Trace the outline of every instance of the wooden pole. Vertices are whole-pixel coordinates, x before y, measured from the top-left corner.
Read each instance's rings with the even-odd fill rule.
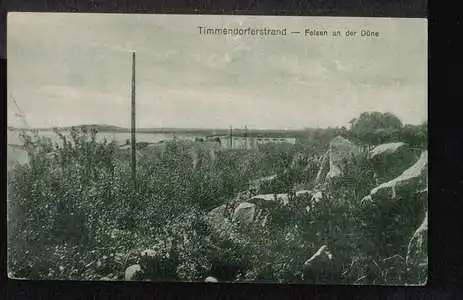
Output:
[[[131,162],[132,166],[132,179],[134,188],[136,189],[136,133],[136,112],[135,97],[136,93],[135,76],[135,52],[133,52],[132,55],[132,74],[131,97],[131,138],[132,158]]]
[[[230,128],[230,135],[229,133],[230,139],[230,149],[234,148],[233,147],[233,130],[231,125]]]
[[[245,126],[244,131],[244,136],[245,148],[247,151],[248,147],[248,131],[247,126]]]

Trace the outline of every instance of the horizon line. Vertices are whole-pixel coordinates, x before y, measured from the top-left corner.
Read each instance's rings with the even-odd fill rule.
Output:
[[[250,127],[246,125],[235,127],[231,125],[228,127],[178,127],[174,126],[158,127],[136,127],[136,130],[167,130],[165,129],[174,130],[212,130],[210,131],[219,130],[230,130],[230,128],[237,130],[283,130],[294,131],[312,129],[333,129],[345,127],[346,129],[350,127],[350,124],[346,122],[347,123],[333,125],[329,126],[312,126],[290,127],[274,127],[270,128],[260,127]],[[116,125],[108,124],[103,124],[89,123],[87,124],[68,125],[52,126],[30,126],[30,128],[20,127],[9,125],[7,125],[7,129],[8,128],[23,130],[29,130],[34,129],[39,130],[67,128],[78,127],[112,127],[116,129],[125,130],[131,130],[130,126],[125,127]],[[418,125],[422,124],[427,121],[427,119],[415,124],[413,123],[403,123],[402,126],[409,125]]]
[[[227,128],[225,127],[173,127],[137,127],[136,130],[161,130],[165,129],[174,130],[212,130],[210,131],[219,130],[230,130],[230,128],[234,130],[296,130],[317,129],[340,128],[343,126],[339,126],[331,127],[332,126],[324,127],[303,127],[291,128],[275,127],[271,128],[257,127],[253,127],[245,126],[235,127],[231,126]],[[115,125],[101,124],[81,124],[77,125],[73,125],[51,126],[31,126],[30,128],[13,126],[9,125],[7,127],[12,129],[27,130],[31,130],[35,129],[39,130],[52,129],[59,129],[77,127],[111,127],[117,129],[126,130],[130,130],[130,127],[124,127]]]

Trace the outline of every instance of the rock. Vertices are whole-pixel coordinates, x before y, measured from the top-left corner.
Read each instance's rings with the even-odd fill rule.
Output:
[[[296,191],[295,196],[298,197],[306,195],[310,196],[312,193],[312,191],[308,190],[298,190],[300,191]]]
[[[125,271],[125,280],[130,281],[137,280],[142,272],[142,270],[139,264],[135,264],[128,267]]]
[[[428,230],[427,211],[424,220],[417,230],[415,232],[409,242],[407,251],[406,262],[408,276],[407,281],[408,284],[417,285],[425,285],[427,281],[428,273],[428,245],[427,240]]]
[[[398,176],[415,162],[417,158],[414,152],[403,142],[398,142],[396,143],[389,143],[380,145],[371,150],[368,154],[368,157],[371,162],[376,178],[378,184],[386,182]]]
[[[320,283],[329,280],[329,276],[332,272],[332,263],[333,257],[328,249],[327,245],[323,245],[312,257],[305,261],[303,265],[302,280],[306,281],[310,281],[314,283]]]
[[[306,267],[314,265],[317,261],[324,260],[332,261],[332,255],[328,250],[328,249],[327,245],[324,245],[319,248],[319,249],[313,256],[306,261],[304,263],[305,268]]]
[[[109,276],[104,276],[106,277],[103,277],[99,280],[104,281],[114,281],[115,279]]]
[[[340,136],[338,136],[331,140],[329,148],[329,171],[325,178],[329,179],[336,178],[342,176],[344,173],[345,164],[360,154],[360,150],[358,146],[354,145],[353,143],[346,139]]]
[[[396,200],[402,191],[412,190],[417,192],[426,188],[427,186],[427,178],[428,158],[427,151],[423,151],[417,162],[406,170],[399,176],[385,183],[383,183],[373,189],[368,196],[364,197],[361,202],[365,203],[386,200]]]
[[[224,204],[213,209],[207,213],[206,218],[209,223],[214,226],[215,225],[220,225],[224,223],[225,223],[225,219],[226,205]]]
[[[361,206],[362,213],[359,214],[363,220],[361,223],[364,230],[362,235],[363,245],[362,247],[372,255],[383,258],[399,253],[406,254],[411,234],[422,221],[422,215],[427,211],[427,168],[428,162],[427,155],[427,151],[423,151],[418,161],[399,176],[392,180],[381,184],[373,189],[368,196],[364,197],[361,201]]]
[[[254,196],[250,199],[253,200],[258,200],[271,201],[275,201],[276,199],[275,194],[261,194],[259,195]]]
[[[285,206],[289,204],[289,195],[287,193],[283,193],[281,194],[277,194],[276,197],[278,202]]]
[[[212,283],[216,283],[219,281],[215,278],[210,276],[206,278],[205,281],[206,282]]]
[[[395,143],[388,143],[379,145],[372,149],[369,153],[369,157],[370,159],[374,159],[375,157],[387,154],[392,154],[397,153],[397,150],[401,148],[406,144],[402,142],[397,142]]]
[[[318,192],[315,192],[312,196],[311,200],[312,202],[317,204],[318,203],[322,200],[323,196],[321,191],[316,191]]]
[[[256,205],[251,203],[245,202],[243,202],[238,205],[235,210],[232,218],[233,222],[238,222],[244,225],[246,225],[252,223],[254,219],[256,212]]]
[[[257,195],[252,197],[249,202],[258,203],[273,202],[280,203],[283,205],[288,205],[289,203],[289,195],[286,193],[282,193],[280,194],[263,194]]]
[[[428,223],[428,214],[426,211],[425,217],[422,223],[419,227],[415,232],[410,240],[407,253],[406,260],[406,265],[414,265],[420,267],[427,267],[428,262],[427,247]]]
[[[225,234],[229,231],[232,226],[232,224],[229,219],[225,217],[225,216],[227,209],[226,204],[223,204],[211,210],[205,217],[206,224],[210,225],[213,232],[220,234],[220,235]]]

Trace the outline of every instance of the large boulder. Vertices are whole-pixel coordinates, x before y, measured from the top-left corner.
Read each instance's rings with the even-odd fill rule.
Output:
[[[228,210],[226,204],[223,204],[213,209],[206,215],[204,219],[211,227],[212,231],[220,236],[226,236],[230,231],[233,224],[231,223],[229,218],[225,217],[228,215]]]
[[[223,204],[215,208],[208,212],[206,216],[206,220],[212,225],[214,226],[216,225],[220,225],[225,223],[225,216],[226,208],[226,204]]]
[[[327,179],[331,179],[341,177],[343,174],[344,176],[346,164],[350,162],[355,158],[361,153],[360,148],[348,140],[340,136],[336,136],[330,143],[329,150],[329,171],[326,176]]]
[[[238,205],[235,209],[233,215],[232,220],[243,225],[247,225],[252,223],[254,221],[256,213],[256,205],[248,202],[243,202]]]
[[[408,146],[408,145],[402,142],[395,143],[388,143],[377,146],[368,153],[368,157],[374,170],[375,176],[378,184],[389,181],[398,176],[415,162],[417,158],[414,152]]]
[[[381,184],[373,189],[370,194],[362,199],[362,202],[370,202],[390,200],[395,200],[399,199],[401,194],[410,194],[406,192],[418,192],[427,188],[428,152],[423,150],[417,162],[407,169],[399,176],[387,182]]]
[[[409,264],[419,261],[427,261],[427,244],[428,222],[428,214],[426,211],[425,217],[422,223],[419,227],[415,232],[410,240],[408,248],[406,261],[408,265]]]
[[[376,255],[388,257],[398,253],[406,254],[407,246],[411,235],[422,221],[422,217],[427,209],[427,168],[428,162],[427,155],[427,151],[424,151],[416,163],[406,170],[399,176],[392,180],[385,183],[381,184],[372,190],[369,195],[363,198],[360,208],[363,211],[358,213],[364,218],[362,227],[365,229],[363,236],[363,240],[367,243],[361,247],[367,247],[365,251],[370,251]]]

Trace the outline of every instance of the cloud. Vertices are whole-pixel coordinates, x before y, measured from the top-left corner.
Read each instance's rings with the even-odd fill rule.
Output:
[[[216,16],[49,14],[15,13],[8,16],[8,87],[36,127],[54,123],[106,123],[125,126],[128,122],[127,110],[130,97],[131,63],[131,51],[137,51],[137,102],[141,106],[139,125],[145,127],[160,125],[198,127],[218,127],[232,124],[249,124],[256,127],[298,127],[337,124],[354,117],[365,109],[375,109],[395,112],[409,123],[427,116],[427,44],[426,23],[421,20],[388,19]],[[280,27],[285,26],[290,30],[321,27],[328,30],[369,28],[380,31],[381,37],[374,41],[363,38],[354,39],[317,39],[302,37],[247,37],[201,36],[196,26],[236,26],[240,24],[259,28],[265,26]]]

